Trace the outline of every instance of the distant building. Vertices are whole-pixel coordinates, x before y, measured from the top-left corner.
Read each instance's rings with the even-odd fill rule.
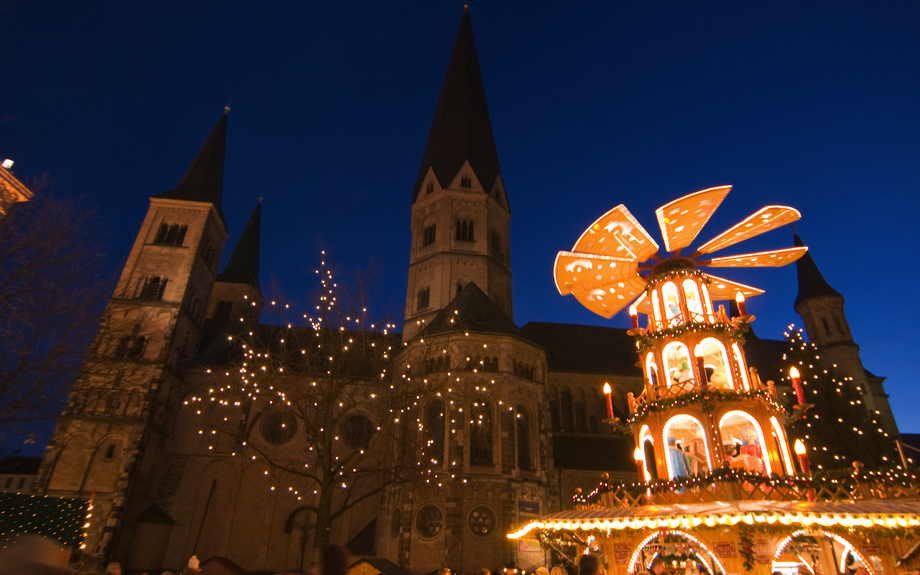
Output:
[[[12,455],[0,460],[0,491],[8,493],[30,493],[40,464],[43,457],[23,457],[19,455]]]
[[[12,166],[12,161],[6,160],[0,168],[0,217],[6,216],[12,204],[23,201],[27,201],[33,197],[33,193],[13,175],[9,168]]]
[[[463,405],[433,399],[420,406],[426,420],[426,454],[454,476],[439,487],[421,481],[391,486],[335,521],[330,539],[417,575],[445,566],[466,573],[513,563],[527,569],[547,563],[540,547],[508,540],[504,535],[532,518],[570,507],[575,488],[594,488],[601,472],[634,478],[633,441],[616,435],[608,424],[601,388],[606,380],[613,386],[614,413],[625,420],[628,393],[641,391],[643,384],[632,338],[623,329],[534,322],[519,327],[513,322],[510,228],[512,194],[506,192],[491,127],[469,16],[464,12],[409,204],[412,231],[403,342],[407,344],[394,363],[409,366],[423,336],[429,346],[444,345],[446,361],[424,361],[413,369],[442,375],[462,361],[466,379],[490,384]],[[216,380],[203,366],[221,367],[212,352],[241,319],[257,320],[263,302],[258,280],[261,212],[257,206],[223,271],[216,269],[228,234],[221,209],[227,115],[222,116],[178,186],[153,197],[90,352],[103,359],[78,379],[45,456],[34,493],[71,497],[95,497],[85,554],[100,561],[121,559],[127,569],[150,570],[183,566],[190,555],[227,557],[247,570],[306,569],[315,534],[307,503],[272,490],[274,480],[260,463],[232,457],[233,445],[205,442],[200,435],[202,416],[182,402]],[[837,362],[870,385],[875,407],[891,420],[881,380],[863,371],[850,333],[833,335],[838,322],[845,327],[841,298],[814,288],[814,273],[800,267],[798,308],[812,337],[817,339],[827,310],[832,340],[816,339],[851,359]],[[297,444],[278,430],[279,407],[255,407],[244,422],[248,441],[265,449],[297,453]],[[749,335],[745,352],[764,380],[780,378],[785,343]]]

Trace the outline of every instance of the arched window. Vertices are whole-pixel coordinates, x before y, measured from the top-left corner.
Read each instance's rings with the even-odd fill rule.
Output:
[[[426,440],[424,450],[426,457],[426,462],[434,466],[438,466],[442,465],[444,460],[445,412],[444,402],[440,400],[433,400],[428,405],[426,410],[424,423]]]
[[[668,420],[664,426],[661,438],[663,450],[666,458],[669,480],[713,471],[713,466],[709,452],[708,443],[702,424],[694,417],[684,414],[679,414]]]
[[[705,305],[705,312],[711,316],[714,312],[708,287],[705,283],[701,283],[701,288]]]
[[[784,429],[779,423],[775,416],[770,418],[774,438],[779,445],[784,465],[788,475],[795,475],[795,470],[789,450],[788,444]]]
[[[748,375],[748,371],[738,343],[732,343],[732,351],[740,373],[744,389],[749,390],[751,389],[751,384]]]
[[[689,350],[685,345],[679,342],[671,342],[665,348],[663,353],[664,367],[666,374],[668,387],[691,380],[693,377],[693,372],[691,368]]]
[[[474,222],[471,220],[459,218],[455,220],[455,240],[470,242],[474,241]]]
[[[698,285],[693,279],[688,278],[683,281],[683,288],[691,320],[695,322],[700,322],[704,321],[704,311]]]
[[[661,320],[660,303],[658,291],[657,289],[652,291],[652,306],[656,325],[659,326],[661,325]]]
[[[468,175],[462,175],[461,177],[460,186],[463,188],[470,188],[471,186],[471,177]]]
[[[491,466],[493,463],[493,419],[491,403],[488,399],[480,398],[473,401],[470,411],[470,465]]]
[[[581,433],[587,433],[586,408],[584,401],[575,402],[575,431]]]
[[[433,193],[434,189],[434,183],[429,181],[426,185],[426,195]]]
[[[433,244],[436,240],[436,225],[437,224],[433,223],[423,228],[422,247],[425,247]]]
[[[678,292],[676,285],[672,282],[666,282],[662,289],[662,293],[665,316],[668,326],[676,325],[682,321],[682,313],[680,307]]]
[[[516,417],[517,453],[517,458],[518,468],[524,470],[532,470],[531,453],[531,439],[530,428],[531,426],[529,413],[523,405],[518,405]]]
[[[551,428],[552,432],[557,432],[561,430],[559,407],[559,402],[554,399],[549,401],[550,418]]]
[[[430,304],[429,302],[430,296],[430,289],[427,285],[418,291],[417,298],[417,310],[422,310],[428,308]]]
[[[168,280],[165,278],[160,278],[159,276],[155,276],[148,279],[142,291],[141,298],[144,299],[158,301],[162,300]]]
[[[707,378],[710,384],[716,387],[734,389],[734,384],[730,365],[726,351],[722,343],[718,340],[714,338],[705,338],[696,346],[695,355],[703,357]]]
[[[187,232],[188,226],[175,224],[171,225],[165,223],[161,223],[154,241],[155,244],[180,246],[182,245]]]
[[[561,422],[562,430],[566,432],[574,432],[574,427],[572,397],[570,392],[566,390],[561,392]]]
[[[757,421],[747,413],[742,411],[730,411],[723,415],[719,423],[720,433],[724,442],[740,443],[740,449],[737,455],[725,455],[730,467],[750,472],[771,474],[772,470],[768,452],[761,427]]]
[[[646,372],[648,380],[650,384],[653,388],[657,388],[659,379],[658,378],[658,372],[657,365],[655,361],[654,353],[651,352],[647,354],[646,361]]]

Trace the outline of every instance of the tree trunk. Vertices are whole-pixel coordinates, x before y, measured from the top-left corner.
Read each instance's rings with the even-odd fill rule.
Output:
[[[314,543],[313,542],[312,565],[322,566],[322,549],[325,544],[329,543],[331,530],[332,500],[332,488],[324,488],[321,492],[317,510]]]

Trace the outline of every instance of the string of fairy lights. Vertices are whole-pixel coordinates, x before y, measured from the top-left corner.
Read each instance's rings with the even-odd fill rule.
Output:
[[[892,463],[890,456],[893,449],[893,440],[878,420],[879,412],[866,409],[862,398],[867,391],[852,377],[838,377],[836,373],[837,365],[833,364],[829,369],[822,366],[821,359],[815,344],[805,340],[802,329],[790,324],[784,335],[790,348],[783,356],[783,360],[796,367],[806,400],[813,401],[816,405],[804,412],[801,419],[792,424],[793,431],[803,439],[807,450],[811,452],[811,458],[818,462],[817,469],[847,466],[855,459],[844,452],[853,445],[845,439],[848,433],[855,433],[855,440],[864,439],[877,442],[872,452],[864,453],[860,460],[877,455],[882,465]],[[821,404],[833,406],[826,394],[822,396],[822,390],[832,391],[839,397],[851,396],[849,413],[828,414]],[[793,387],[792,376],[784,375],[782,381]],[[858,425],[859,419],[864,416],[868,425]],[[896,469],[903,469],[902,464],[895,464]]]
[[[420,322],[422,337],[399,345],[393,334],[395,324],[369,322],[366,308],[350,313],[339,295],[339,287],[323,253],[316,273],[321,288],[312,312],[297,314],[300,321],[283,320],[277,329],[269,330],[271,341],[261,341],[266,329],[244,329],[240,335],[227,335],[227,344],[239,352],[238,368],[206,371],[217,379],[211,387],[185,401],[200,417],[198,435],[204,439],[207,452],[217,454],[222,434],[237,438],[229,456],[270,467],[263,471],[269,492],[285,493],[299,501],[312,495],[314,502],[328,488],[350,491],[364,475],[390,473],[402,479],[421,478],[426,485],[441,488],[448,479],[467,481],[463,451],[452,447],[457,436],[481,434],[491,450],[493,464],[502,412],[515,418],[516,408],[504,402],[501,382],[487,365],[489,345],[463,330],[457,310],[449,320],[450,330],[425,336],[424,322]],[[294,412],[302,429],[298,436],[305,450],[300,457],[288,447],[271,446],[254,439],[250,429],[258,415],[278,407]],[[373,440],[361,450],[344,442],[342,423],[352,413],[360,413],[373,420]],[[395,449],[410,462],[403,467],[382,469],[385,439],[403,443]],[[460,358],[459,365],[444,365],[437,373],[423,369],[428,358]],[[348,375],[349,362],[360,360],[376,369],[372,372]],[[444,402],[437,421],[426,421],[426,409],[434,401]],[[285,317],[292,312],[291,305],[270,301],[271,308]],[[415,426],[416,438],[406,437],[407,424]],[[213,408],[233,411],[214,416]],[[444,432],[440,439],[431,435]]]

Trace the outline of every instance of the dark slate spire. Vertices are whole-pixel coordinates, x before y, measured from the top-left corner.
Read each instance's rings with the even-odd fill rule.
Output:
[[[829,285],[824,278],[811,256],[810,252],[806,252],[796,263],[799,290],[795,302],[796,307],[802,302],[816,297],[825,296],[835,296],[843,299],[843,296]],[[795,231],[794,233],[794,242],[795,246],[800,247],[805,245]]]
[[[227,113],[224,112],[177,187],[152,197],[160,198],[212,203],[223,221],[223,215],[221,207],[227,120]]]
[[[413,190],[413,202],[416,200],[429,167],[433,169],[442,187],[447,187],[459,171],[465,161],[469,161],[476,175],[486,192],[490,192],[500,172],[499,163],[487,107],[486,100],[469,14],[465,9],[463,15],[433,119],[416,183]]]
[[[215,279],[220,282],[254,285],[258,289],[261,215],[261,201],[254,210],[241,235],[224,269]]]

